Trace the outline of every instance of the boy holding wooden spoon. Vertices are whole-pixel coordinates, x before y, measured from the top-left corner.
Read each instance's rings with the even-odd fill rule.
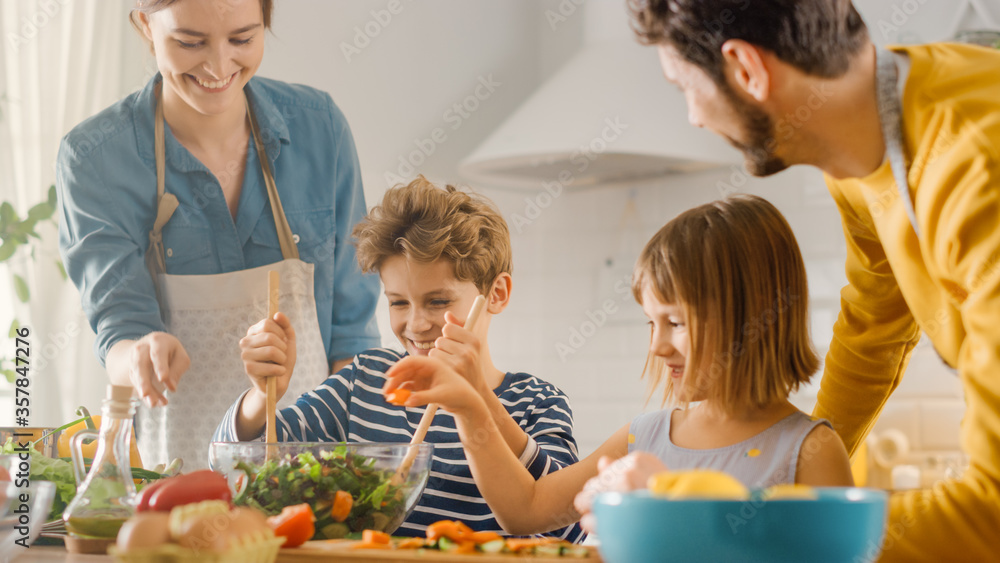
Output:
[[[358,259],[363,272],[378,272],[385,288],[393,331],[406,353],[383,349],[368,350],[293,405],[276,413],[278,439],[303,441],[408,442],[425,410],[390,404],[383,398],[384,373],[406,355],[439,357],[466,377],[493,411],[497,428],[510,449],[536,479],[578,461],[572,430],[572,415],[566,396],[554,386],[528,374],[506,372],[493,366],[487,336],[491,317],[502,312],[510,300],[512,259],[508,227],[493,205],[484,198],[450,187],[438,188],[421,176],[408,185],[389,189],[382,200],[354,230]],[[472,478],[452,414],[439,409],[424,440],[435,445],[430,480],[416,508],[395,534],[422,536],[427,525],[442,519],[461,519],[474,530],[503,533]],[[285,391],[296,360],[295,331],[281,313],[252,326],[241,343],[246,371],[253,385],[228,411],[214,438],[220,441],[247,440],[259,437],[264,427],[266,379],[276,377],[279,398]],[[486,296],[485,309],[471,331],[461,325],[476,298]],[[582,531],[575,525],[550,534],[574,541],[582,539]]]

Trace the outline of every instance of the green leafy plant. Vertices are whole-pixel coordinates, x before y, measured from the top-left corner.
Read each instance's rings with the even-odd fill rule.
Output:
[[[0,203],[0,263],[9,262],[17,258],[29,259],[33,262],[39,257],[38,248],[41,243],[41,237],[36,230],[37,225],[47,222],[55,225],[54,213],[56,208],[56,194],[54,185],[49,187],[46,200],[31,207],[24,218],[20,217],[11,203],[6,201]],[[12,270],[11,277],[15,296],[21,303],[28,303],[31,298],[30,287],[24,278]],[[0,359],[0,371],[11,383],[17,377],[14,358],[4,355]],[[8,337],[13,338],[21,324],[15,316],[8,331]],[[56,265],[63,279],[67,278],[65,270],[60,260],[55,260]]]

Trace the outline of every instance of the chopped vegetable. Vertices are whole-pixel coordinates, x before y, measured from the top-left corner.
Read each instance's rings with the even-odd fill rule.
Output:
[[[500,534],[489,531],[472,531],[464,522],[443,520],[429,525],[426,532],[426,539],[418,538],[392,538],[384,534],[366,529],[362,535],[362,541],[352,547],[359,549],[416,549],[442,551],[458,554],[474,554],[483,553],[490,554],[553,557],[585,558],[590,556],[590,552],[586,547],[575,545],[567,541],[549,537],[511,538],[503,538]]]
[[[404,406],[411,394],[410,389],[398,388],[392,391],[391,391],[385,395],[386,401],[393,405]]]
[[[205,469],[164,479],[155,485],[155,490],[149,493],[147,506],[150,511],[169,511],[176,506],[208,500],[221,500],[228,503],[233,499],[225,476],[211,470]],[[140,496],[140,505],[143,500]]]
[[[315,532],[315,516],[311,507],[306,503],[285,507],[277,516],[273,516],[267,519],[267,523],[274,531],[276,535],[285,538],[285,542],[282,547],[290,548],[299,546],[312,538]]]
[[[335,494],[331,511],[331,517],[337,522],[342,522],[346,520],[353,505],[353,498],[349,492],[341,490],[337,490]]]
[[[243,460],[235,466],[247,474],[247,485],[234,501],[238,505],[246,505],[257,508],[270,515],[278,514],[284,507],[308,502],[315,515],[315,539],[339,539],[350,533],[370,529],[382,531],[395,529],[405,516],[405,501],[401,487],[390,483],[394,471],[374,467],[375,459],[349,452],[345,446],[331,446],[330,450],[320,451],[318,457],[310,452],[303,452],[295,456],[289,455],[254,466]]]

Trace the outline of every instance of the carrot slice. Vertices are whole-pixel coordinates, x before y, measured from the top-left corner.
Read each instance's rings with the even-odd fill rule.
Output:
[[[390,541],[390,536],[383,532],[366,528],[362,533],[362,543],[368,543],[389,545]]]
[[[336,491],[331,509],[331,517],[337,522],[342,522],[347,519],[353,506],[353,498],[349,492],[341,490]]]
[[[409,389],[399,388],[390,392],[385,395],[386,401],[394,405],[403,406],[412,393]]]
[[[402,540],[396,545],[397,549],[418,549],[424,547],[426,544],[425,540],[421,538],[413,537],[415,538],[407,538]]]
[[[481,544],[486,543],[497,540],[502,539],[501,535],[495,532],[489,531],[478,531],[472,533],[471,537],[471,541],[477,544]]]
[[[511,551],[518,552],[549,543],[540,538],[508,538],[506,541],[507,546]]]

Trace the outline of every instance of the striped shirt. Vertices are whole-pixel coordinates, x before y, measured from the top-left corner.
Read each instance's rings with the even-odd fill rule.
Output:
[[[314,390],[300,396],[293,405],[276,412],[276,427],[279,441],[380,442],[409,442],[424,412],[425,407],[411,408],[392,405],[386,402],[382,394],[386,371],[405,355],[389,349],[371,349],[356,356],[353,363],[328,378]],[[427,525],[440,520],[461,520],[475,530],[503,532],[475,483],[452,414],[438,409],[425,438],[434,448],[427,486],[413,512],[394,534],[404,536],[424,536]],[[520,460],[535,479],[578,461],[578,450],[572,434],[573,419],[566,395],[556,387],[533,376],[522,373],[506,373],[501,384],[495,391],[501,403],[530,439]],[[236,441],[235,419],[242,400],[242,396],[228,410],[213,439],[217,441]],[[579,542],[584,538],[583,529],[575,525],[545,534]]]

